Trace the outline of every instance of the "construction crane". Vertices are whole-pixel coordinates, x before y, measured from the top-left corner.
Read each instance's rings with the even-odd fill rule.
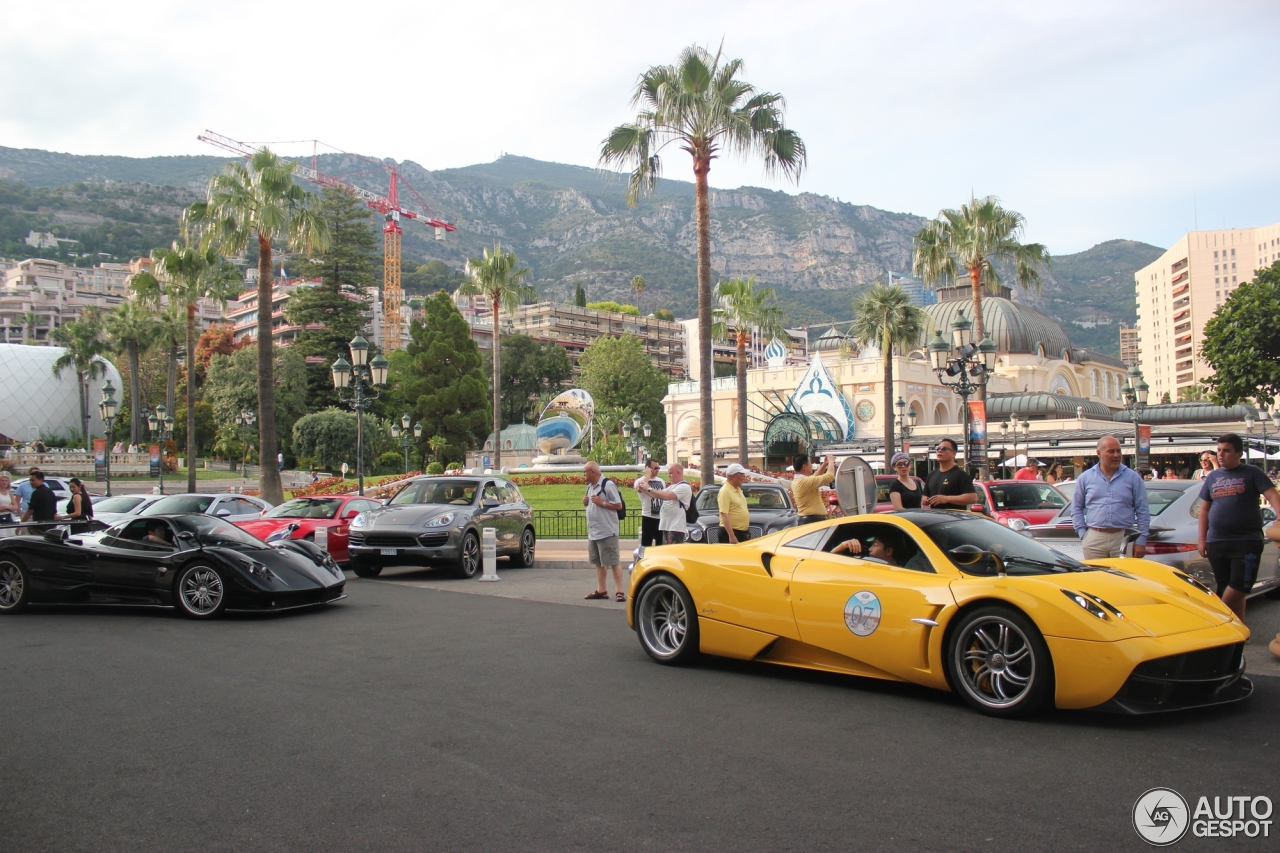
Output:
[[[364,200],[368,206],[383,215],[384,257],[383,305],[382,333],[383,349],[389,351],[401,348],[404,343],[404,327],[401,311],[403,300],[401,281],[401,247],[403,231],[400,225],[401,218],[416,220],[435,229],[437,239],[444,239],[444,233],[456,230],[456,226],[435,217],[425,199],[400,175],[396,165],[353,154],[387,172],[389,189],[386,196],[362,188],[342,178],[321,173],[318,169],[317,148],[321,143],[315,140],[305,140],[313,144],[312,165],[308,167],[295,160],[295,173],[318,185],[340,188]],[[259,150],[250,144],[207,130],[198,136],[199,140],[247,158]],[[398,198],[401,183],[420,209],[416,210],[401,205]]]

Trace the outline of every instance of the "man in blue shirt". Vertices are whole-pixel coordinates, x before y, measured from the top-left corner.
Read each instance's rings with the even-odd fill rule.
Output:
[[[1206,477],[1199,494],[1204,506],[1199,515],[1199,552],[1207,558],[1214,573],[1218,596],[1244,622],[1247,596],[1256,581],[1264,543],[1260,499],[1265,498],[1280,516],[1280,494],[1260,468],[1242,463],[1243,442],[1237,434],[1229,433],[1218,439],[1218,459],[1220,467]]]
[[[1078,480],[1072,497],[1071,510],[1073,526],[1083,542],[1084,559],[1100,559],[1122,556],[1126,528],[1136,527],[1139,534],[1133,549],[1133,557],[1144,558],[1150,523],[1150,512],[1142,476],[1122,463],[1122,454],[1119,441],[1114,436],[1104,436],[1097,444],[1099,464],[1083,472]]]
[[[32,482],[31,475],[40,473],[40,469],[36,467],[32,467],[28,473],[28,477],[26,481],[19,485],[16,490],[20,501],[20,512],[25,513],[29,508],[30,497],[36,486]]]

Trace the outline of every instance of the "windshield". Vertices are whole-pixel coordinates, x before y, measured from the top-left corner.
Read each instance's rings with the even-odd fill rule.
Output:
[[[1067,501],[1052,485],[1040,483],[1022,482],[1024,483],[991,485],[989,489],[995,508],[999,510],[1019,510],[1058,509],[1066,505]]]
[[[331,519],[335,517],[343,502],[342,498],[305,498],[291,500],[284,503],[266,513],[265,518],[294,518]]]
[[[93,504],[95,513],[126,513],[132,511],[146,499],[139,496],[117,496],[104,499]]]
[[[269,548],[264,542],[239,528],[221,519],[209,516],[187,516],[171,519],[180,529],[194,533],[201,544],[237,548]]]
[[[1186,489],[1151,488],[1149,485],[1146,490],[1151,517],[1159,515],[1184,495]]]
[[[188,513],[204,513],[216,499],[213,495],[176,495],[161,499],[143,509],[140,515],[149,516],[165,514]]]
[[[1090,568],[1075,559],[1050,548],[1038,540],[1024,536],[997,522],[975,515],[947,512],[912,512],[904,515],[919,526],[960,572],[976,575],[997,575],[996,563],[989,557],[984,557],[973,563],[964,562],[964,557],[951,553],[959,546],[969,545],[998,556],[1004,563],[1008,575],[1029,575],[1084,570]]]
[[[406,486],[391,499],[390,505],[423,504],[471,505],[474,501],[479,485],[477,481],[451,479],[415,482]]]

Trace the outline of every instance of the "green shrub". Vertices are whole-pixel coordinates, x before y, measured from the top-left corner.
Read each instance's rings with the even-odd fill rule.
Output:
[[[450,471],[459,470],[463,470],[463,465],[458,462],[452,462],[447,465],[445,470]]]
[[[438,462],[431,462],[426,466],[425,473],[429,475],[439,475],[444,473],[444,466]]]
[[[403,455],[394,451],[387,451],[379,456],[377,462],[377,469],[379,474],[393,474],[402,472],[403,464]]]

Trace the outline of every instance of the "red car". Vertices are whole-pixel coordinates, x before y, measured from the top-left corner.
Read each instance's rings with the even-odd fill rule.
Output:
[[[382,506],[382,502],[372,498],[344,495],[334,496],[322,496],[292,499],[268,511],[261,518],[234,523],[238,527],[263,540],[274,534],[281,533],[292,525],[288,538],[315,541],[317,528],[327,529],[327,550],[336,562],[343,563],[349,561],[348,538],[350,521],[361,512],[372,510]]]
[[[974,482],[979,503],[974,508],[980,508],[983,514],[1017,531],[1021,532],[1031,525],[1047,523],[1058,514],[1069,501],[1053,485],[1038,481],[993,480]]]

